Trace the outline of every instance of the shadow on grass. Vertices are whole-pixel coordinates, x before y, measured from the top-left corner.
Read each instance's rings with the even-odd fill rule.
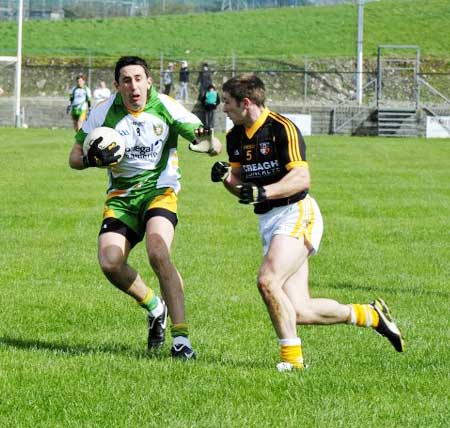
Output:
[[[85,356],[95,354],[107,354],[131,357],[140,360],[144,359],[151,360],[164,360],[185,365],[187,362],[172,360],[168,349],[155,353],[150,354],[144,351],[139,351],[133,348],[119,344],[108,344],[90,345],[78,344],[70,345],[54,342],[39,340],[30,340],[8,336],[0,336],[0,345],[27,351],[49,351],[58,356]],[[249,369],[261,369],[268,368],[264,361],[258,361],[247,358],[223,358],[219,355],[205,353],[196,360],[186,364],[189,366],[193,363],[198,363],[202,365],[220,366],[226,368]]]
[[[95,345],[81,344],[69,345],[61,343],[38,340],[30,340],[8,336],[0,336],[0,345],[4,345],[18,349],[27,350],[37,350],[50,351],[56,354],[75,356],[94,354],[111,354],[122,355],[139,359],[149,357],[148,353],[136,351],[137,350],[127,346],[119,344],[103,344]],[[159,355],[151,355],[151,357],[159,357]]]

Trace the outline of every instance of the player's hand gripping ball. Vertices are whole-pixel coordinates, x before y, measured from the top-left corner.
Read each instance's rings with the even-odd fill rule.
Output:
[[[123,159],[125,151],[125,142],[123,138],[115,129],[107,127],[99,127],[92,130],[86,137],[83,144],[83,162],[86,167],[111,167],[116,165]]]

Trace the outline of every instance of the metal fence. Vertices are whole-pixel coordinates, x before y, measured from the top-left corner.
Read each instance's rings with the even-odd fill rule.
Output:
[[[299,61],[291,62],[286,60],[245,58],[209,59],[189,64],[190,76],[189,88],[190,98],[195,99],[198,93],[197,79],[203,63],[207,62],[212,74],[213,83],[219,88],[229,77],[246,72],[256,73],[266,83],[268,99],[280,103],[315,104],[330,105],[355,101],[355,60],[334,60],[312,59],[306,57]],[[364,96],[362,104],[369,105],[374,103],[377,89],[382,90],[383,97],[391,103],[413,102],[419,90],[420,102],[433,103],[442,103],[442,96],[450,97],[450,72],[424,72],[417,74],[421,79],[421,86],[417,88],[417,76],[409,71],[388,71],[383,75],[382,88],[376,88],[377,73],[376,62],[365,64],[363,75]],[[93,58],[88,58],[78,64],[50,64],[46,65],[22,64],[22,96],[66,96],[75,83],[77,74],[83,72],[87,77],[89,87],[94,88],[102,79],[112,88],[114,62],[110,60],[110,65],[104,65],[104,61]],[[149,60],[154,84],[162,90],[162,75],[170,61],[175,65],[173,74],[174,86],[171,95],[176,96],[179,89],[179,73],[181,62],[185,59],[161,56],[157,59]],[[0,64],[0,86],[6,95],[14,95],[14,63],[8,66]]]
[[[316,109],[313,125],[318,132],[335,132],[354,133],[356,128],[361,132],[370,132],[371,123],[365,123],[374,110],[378,109],[380,88],[376,60],[365,62],[363,77],[363,104],[359,105],[356,99],[355,60],[330,60],[306,58],[294,61],[270,58],[260,59],[236,57],[227,59],[211,58],[206,59],[211,70],[213,82],[219,90],[224,82],[234,75],[246,72],[256,73],[266,84],[267,104],[284,111],[308,113]],[[68,104],[70,89],[76,84],[76,76],[82,71],[87,77],[88,85],[93,91],[100,80],[104,80],[109,88],[113,89],[113,59],[106,66],[104,60],[89,57],[79,64],[57,64],[41,65],[24,63],[22,70],[22,98],[29,98],[25,105],[25,117],[31,123],[52,126],[52,119],[57,127],[65,121],[64,106]],[[384,70],[382,85],[383,103],[392,106],[410,105],[419,100],[419,107],[429,114],[437,116],[447,111],[450,105],[450,72],[427,71],[437,68],[423,61],[421,68],[422,72],[414,74],[407,70]],[[0,126],[8,125],[14,108],[14,65],[5,66],[0,64],[0,86],[4,92],[0,99]],[[159,89],[163,89],[161,77],[169,62],[174,62],[174,85],[170,95],[179,98],[179,70],[182,59],[163,55],[149,61],[155,86]],[[189,95],[186,103],[193,109],[198,101],[199,90],[197,81],[203,61],[190,63]],[[47,109],[39,108],[40,103]]]
[[[266,84],[268,98],[277,102],[296,103],[310,103],[333,104],[353,97],[355,93],[355,74],[353,61],[339,61],[335,62],[320,60],[316,61],[306,58],[301,63],[290,63],[285,61],[263,60],[239,58],[228,61],[210,59],[189,64],[190,75],[189,90],[191,99],[198,95],[197,80],[203,63],[207,62],[211,71],[213,83],[220,88],[225,81],[234,75],[249,72],[256,73]],[[34,64],[22,64],[22,96],[65,96],[75,83],[76,77],[80,72],[84,73],[87,77],[89,87],[94,88],[100,80],[104,80],[111,88],[113,77],[113,63],[107,66],[98,64],[95,60],[91,61],[87,60],[77,65],[69,64],[38,65]],[[166,57],[149,61],[155,85],[162,89],[162,74],[167,67],[168,61],[174,63],[175,67],[173,74],[174,84],[172,95],[176,96],[179,86],[179,72],[182,59]],[[0,85],[7,94],[12,95],[14,90],[14,65],[2,66],[0,76]],[[367,70],[364,74],[364,81],[373,80],[374,72]]]

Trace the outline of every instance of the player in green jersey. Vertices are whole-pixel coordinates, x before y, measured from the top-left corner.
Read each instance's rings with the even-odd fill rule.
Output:
[[[82,127],[83,123],[86,119],[88,110],[91,106],[91,92],[89,87],[85,83],[85,77],[82,73],[77,76],[77,85],[71,89],[70,94],[70,103],[67,111],[71,113],[71,117],[73,122],[73,126],[76,132]]]
[[[185,317],[184,295],[182,278],[170,258],[170,251],[177,222],[177,194],[180,189],[180,173],[177,154],[177,140],[179,135],[189,141],[192,150],[214,155],[220,152],[221,146],[218,140],[209,135],[198,118],[173,99],[156,91],[152,86],[152,80],[146,63],[141,57],[121,57],[115,66],[115,86],[117,93],[94,109],[76,136],[76,140],[69,157],[69,165],[75,169],[83,169],[90,166],[99,166],[90,162],[90,156],[83,156],[82,144],[87,133],[100,126],[115,128],[124,138],[126,145],[125,157],[117,165],[115,153],[106,149],[97,154],[97,163],[100,159],[101,166],[108,166],[109,185],[98,242],[98,255],[101,268],[110,282],[137,301],[147,311],[149,324],[148,351],[158,350],[164,343],[167,314],[167,309],[172,322],[171,331],[173,339],[171,356],[184,360],[196,358],[190,342]],[[137,271],[128,264],[128,257],[131,250],[144,236],[150,265],[158,278],[162,297],[158,297],[152,289],[147,286]]]

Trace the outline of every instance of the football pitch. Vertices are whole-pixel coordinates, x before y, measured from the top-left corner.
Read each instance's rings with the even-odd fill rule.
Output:
[[[170,360],[168,342],[159,358],[146,357],[146,322],[144,313],[132,300],[112,287],[103,276],[97,263],[96,244],[106,186],[104,170],[73,171],[68,166],[68,155],[74,139],[71,130],[2,129],[0,144],[1,306],[0,316],[0,428],[195,427],[378,427],[445,427],[450,419],[450,346],[450,140],[360,138],[317,136],[307,138],[307,155],[312,175],[312,194],[318,202],[324,218],[325,230],[319,254],[311,259],[310,276],[311,292],[314,297],[332,297],[344,303],[364,303],[381,296],[389,305],[406,337],[406,353],[397,354],[386,339],[367,329],[343,325],[299,327],[308,369],[301,373],[277,373],[278,345],[266,311],[256,288],[256,273],[262,256],[255,215],[209,178],[213,158],[189,152],[185,141],[180,140],[180,159],[183,175],[179,204],[179,222],[172,256],[185,281],[187,310],[192,342],[199,356],[195,362],[181,363]],[[157,282],[148,265],[142,243],[131,254],[130,264],[138,269],[149,285],[157,289]]]

